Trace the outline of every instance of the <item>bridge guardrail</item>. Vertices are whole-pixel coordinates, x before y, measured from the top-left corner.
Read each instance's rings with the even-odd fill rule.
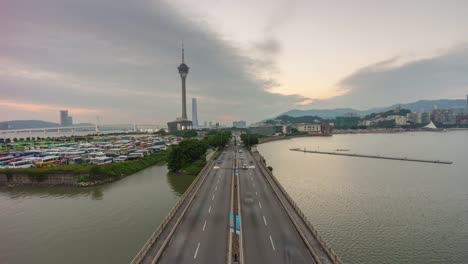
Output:
[[[320,244],[323,249],[333,262],[335,264],[341,264],[343,263],[336,253],[325,240],[324,241],[317,231],[313,226],[308,220],[301,210],[294,201],[289,195],[276,178],[273,174],[267,167],[264,157],[257,152],[256,155],[258,155],[260,159],[260,163],[264,166],[264,169],[278,187],[282,193],[293,207],[309,229],[313,235],[317,240]]]
[[[205,174],[208,169],[213,166],[214,161],[210,160],[205,166],[199,174],[197,178],[193,181],[176,204],[171,210],[167,216],[166,216],[158,227],[153,233],[147,241],[142,248],[134,258],[131,263],[136,264],[141,263],[141,262],[151,247],[159,237],[163,230],[174,216],[177,211],[178,211],[180,207],[194,187],[200,180]]]

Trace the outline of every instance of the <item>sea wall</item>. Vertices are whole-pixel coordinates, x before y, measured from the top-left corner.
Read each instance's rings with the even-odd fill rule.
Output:
[[[46,175],[39,175],[17,174],[4,174],[0,173],[0,185],[77,185],[80,178],[88,176],[88,174],[59,173]]]

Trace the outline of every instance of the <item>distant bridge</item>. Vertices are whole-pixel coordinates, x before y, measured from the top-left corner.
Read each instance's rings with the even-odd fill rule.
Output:
[[[103,125],[92,124],[88,125],[66,126],[53,127],[33,128],[18,129],[0,130],[0,134],[30,133],[35,132],[41,132],[45,133],[50,132],[54,132],[73,131],[71,132],[80,131],[87,131],[94,132],[98,133],[102,131],[115,130],[123,130],[138,131],[143,128],[147,129],[151,129],[158,130],[164,127],[153,124],[107,124]]]

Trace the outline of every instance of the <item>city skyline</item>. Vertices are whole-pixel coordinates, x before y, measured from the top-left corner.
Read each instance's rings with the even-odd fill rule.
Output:
[[[0,32],[5,40],[0,45],[0,85],[2,92],[0,103],[0,120],[31,119],[55,121],[57,110],[68,109],[73,112],[75,122],[92,122],[97,114],[109,123],[148,122],[163,124],[173,119],[180,106],[180,90],[177,75],[172,71],[182,39],[190,50],[190,63],[196,69],[191,77],[191,96],[197,97],[202,105],[199,114],[208,120],[217,120],[227,123],[237,120],[257,121],[293,109],[352,107],[361,109],[425,99],[463,99],[467,91],[468,78],[464,72],[468,72],[468,29],[460,28],[468,19],[463,13],[465,2],[445,1],[384,2],[377,4],[370,1],[361,1],[352,4],[362,8],[354,10],[348,3],[303,1],[288,2],[281,1],[268,5],[266,1],[253,1],[249,6],[236,3],[220,3],[207,0],[197,2],[196,7],[191,1],[144,1],[136,3],[121,1],[104,1],[98,4],[93,1],[74,2],[47,0],[40,4],[30,1],[0,4],[0,23],[15,27],[1,27]],[[252,15],[248,23],[238,19],[241,14]],[[132,21],[120,21],[122,9]],[[262,7],[261,15],[253,16]]]

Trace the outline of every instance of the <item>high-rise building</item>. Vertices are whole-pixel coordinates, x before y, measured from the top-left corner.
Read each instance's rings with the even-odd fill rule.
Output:
[[[233,123],[233,127],[238,128],[246,128],[246,121],[240,120],[242,121],[234,121]]]
[[[207,125],[207,121],[204,121],[204,126],[206,129]]]
[[[68,115],[68,110],[60,110],[60,126],[72,126],[73,123],[72,118],[72,117]]]
[[[197,100],[196,98],[192,98],[192,118],[193,128],[198,128],[198,123],[197,106]]]
[[[465,110],[468,115],[468,95],[467,93],[466,106],[466,110]]]
[[[209,121],[209,127],[212,127],[212,121]]]

